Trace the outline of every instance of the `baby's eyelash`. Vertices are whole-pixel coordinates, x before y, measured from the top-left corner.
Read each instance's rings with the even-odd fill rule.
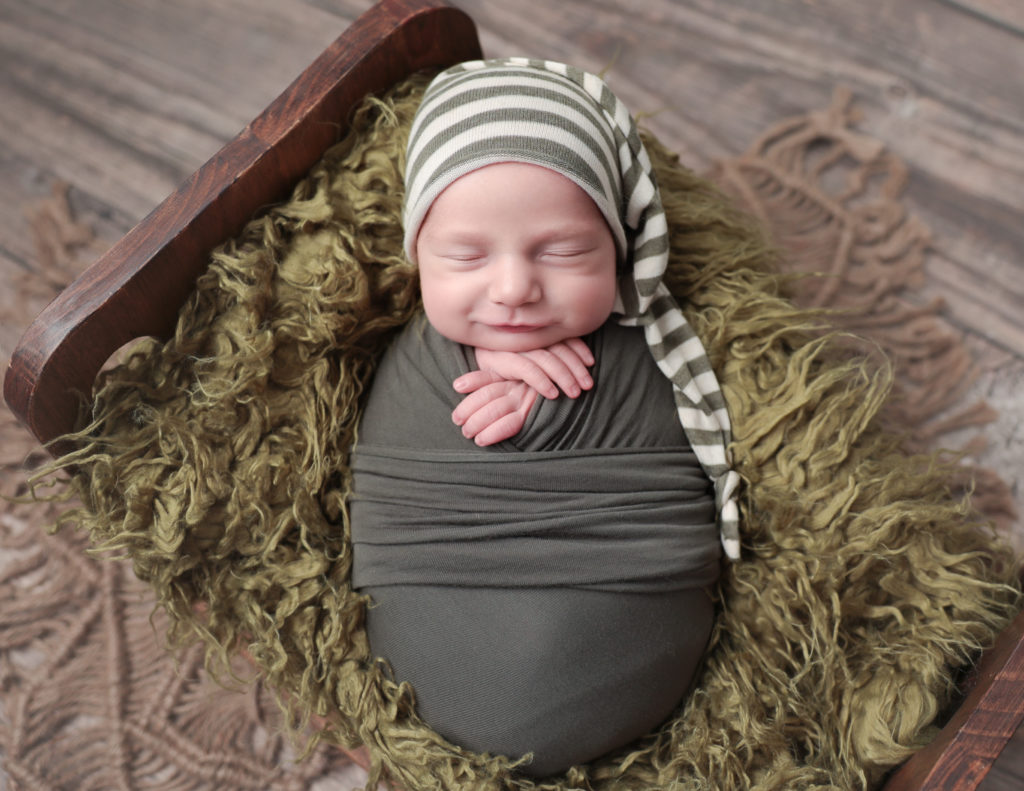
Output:
[[[541,256],[545,256],[559,258],[574,258],[586,255],[592,251],[592,249],[580,248],[566,248],[564,249],[553,249],[542,251]]]

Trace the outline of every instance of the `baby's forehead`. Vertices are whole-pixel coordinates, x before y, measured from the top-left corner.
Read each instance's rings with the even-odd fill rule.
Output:
[[[474,227],[474,223],[520,221],[532,231],[563,236],[593,231],[596,227],[610,231],[600,205],[578,184],[561,173],[538,164],[514,161],[492,163],[464,174],[443,189],[432,202],[423,223],[423,230],[454,232],[469,237],[486,229]]]

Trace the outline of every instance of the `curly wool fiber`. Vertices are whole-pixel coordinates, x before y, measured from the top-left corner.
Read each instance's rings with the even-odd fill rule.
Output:
[[[349,585],[351,553],[345,503],[349,490],[348,453],[356,434],[360,402],[388,339],[417,309],[416,275],[402,255],[401,190],[405,136],[426,80],[417,77],[362,105],[345,140],[329,151],[291,195],[214,253],[170,341],[148,340],[98,381],[91,423],[77,435],[81,449],[63,460],[85,505],[72,515],[101,546],[121,550],[171,615],[173,641],[204,640],[211,664],[226,667],[227,656],[243,645],[300,718],[325,717],[321,736],[370,748],[370,786],[387,776],[406,789],[866,789],[931,736],[930,724],[955,693],[954,675],[993,639],[1017,606],[1013,558],[948,490],[950,470],[933,457],[908,457],[875,418],[889,391],[889,375],[823,331],[821,314],[796,308],[785,299],[766,239],[714,187],[685,169],[655,139],[647,139],[672,229],[670,284],[705,346],[726,394],[734,426],[733,455],[745,483],[742,505],[744,559],[728,568],[717,591],[720,613],[698,688],[666,726],[617,754],[536,783],[515,775],[507,758],[475,755],[448,744],[416,717],[413,691],[370,656],[363,625],[365,602]]]

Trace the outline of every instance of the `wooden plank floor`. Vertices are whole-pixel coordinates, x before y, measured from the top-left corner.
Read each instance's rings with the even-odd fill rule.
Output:
[[[646,124],[697,170],[745,149],[761,131],[778,120],[828,106],[836,84],[848,85],[864,115],[859,128],[882,141],[909,166],[908,206],[932,229],[936,241],[921,298],[943,297],[945,319],[967,338],[982,370],[973,394],[987,399],[1000,415],[982,459],[1010,481],[1020,510],[1024,511],[1024,241],[1024,6],[1016,0],[693,0],[560,0],[460,0],[476,20],[487,55],[530,54],[565,60],[597,72],[611,66],[607,80],[634,110],[653,114]],[[67,182],[75,214],[109,244],[130,228],[284,88],[370,1],[362,0],[0,0],[0,361],[8,357],[27,319],[43,304],[16,294],[10,283],[36,271],[38,259],[25,218],[25,206],[48,195],[56,182]],[[984,787],[992,791],[1024,788],[1024,742],[1022,737]]]

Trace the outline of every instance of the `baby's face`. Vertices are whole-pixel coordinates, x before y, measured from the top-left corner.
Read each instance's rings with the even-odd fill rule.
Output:
[[[616,250],[614,240],[598,207],[582,189],[565,177],[538,165],[503,162],[478,169],[454,181],[433,203],[421,227],[415,244],[426,316],[437,331],[452,340],[475,347],[500,351],[528,351],[592,332],[609,317],[616,297]]]

